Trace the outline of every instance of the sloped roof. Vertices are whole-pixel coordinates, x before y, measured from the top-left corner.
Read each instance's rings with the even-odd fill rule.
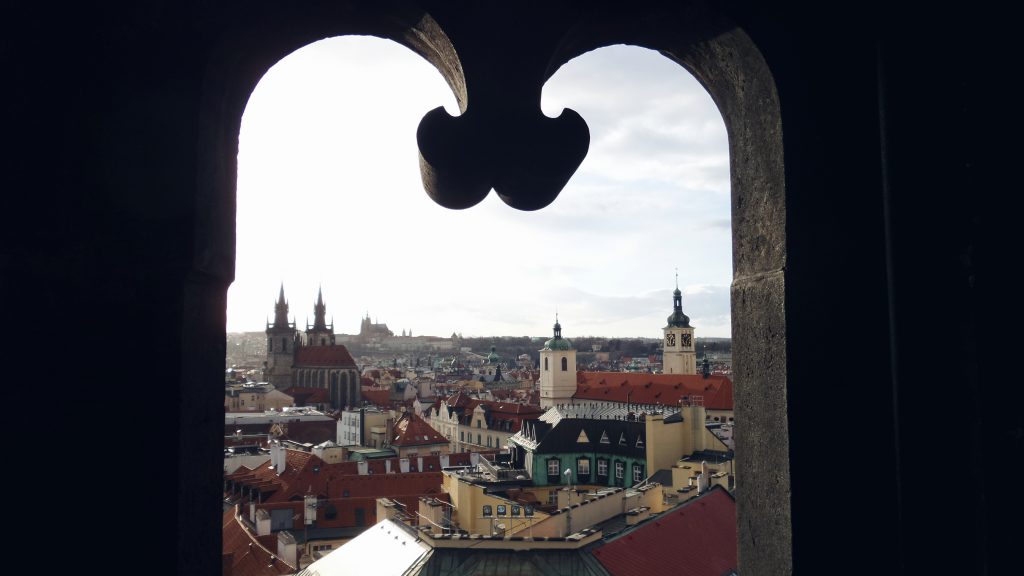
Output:
[[[645,443],[646,445],[645,423],[640,421],[614,420],[601,420],[585,418],[562,418],[551,428],[544,427],[542,422],[538,422],[536,428],[539,443],[535,453],[541,454],[575,452],[593,452],[642,458],[646,458]],[[601,439],[606,434],[608,439],[608,443],[602,443]],[[585,435],[587,441],[579,442]]]
[[[702,397],[704,406],[709,409],[726,410],[733,410],[733,383],[727,376],[714,374],[705,379],[701,374],[692,375],[613,372],[587,372],[579,371],[577,375],[577,391],[573,398],[580,400],[591,400],[643,404],[678,406],[683,397],[698,396]]]
[[[365,462],[369,475],[358,474],[361,462],[353,461],[328,463],[309,453],[288,449],[285,469],[279,477],[267,462],[252,470],[242,467],[224,478],[248,486],[256,486],[261,488],[263,504],[290,502],[296,496],[300,497],[308,493],[324,494],[333,499],[343,497],[343,492],[348,491],[351,497],[396,497],[404,495],[414,499],[420,495],[440,493],[442,456],[428,455],[410,459],[410,472],[400,473],[400,458],[382,458]],[[463,466],[471,464],[471,455],[467,452],[447,455],[443,459],[451,466]]]
[[[394,427],[394,435],[390,442],[392,446],[401,447],[441,445],[447,445],[450,441],[435,430],[425,421],[415,413],[407,412],[396,423]]]
[[[735,501],[722,487],[715,487],[703,495],[688,501],[620,534],[592,550],[592,554],[612,576],[647,576],[651,574],[671,574],[683,576],[721,576],[735,570],[738,564]]]
[[[344,345],[330,345],[326,346],[302,346],[297,349],[295,355],[295,366],[300,367],[338,367],[351,368],[355,369],[356,365],[352,357]]]
[[[431,553],[433,549],[393,520],[382,520],[343,546],[311,564],[301,572],[300,576],[327,574],[342,576],[370,574],[402,574],[411,573],[412,569]]]
[[[273,576],[294,573],[295,569],[279,559],[271,563],[271,557],[275,554],[244,528],[234,515],[234,509],[229,509],[223,513],[222,532],[222,553],[224,557],[224,569],[230,568],[230,575],[235,576]]]
[[[330,402],[329,391],[325,388],[291,386],[282,392],[292,397],[297,405],[301,406],[309,404],[325,404]]]
[[[364,400],[381,407],[388,407],[392,404],[390,391],[385,389],[371,389],[363,388],[361,391],[361,395]]]

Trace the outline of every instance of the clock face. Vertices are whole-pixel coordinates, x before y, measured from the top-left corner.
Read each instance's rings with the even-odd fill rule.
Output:
[[[668,333],[665,338],[665,342],[666,346],[675,346],[676,339],[676,335],[673,333]]]
[[[681,341],[683,346],[687,348],[691,346],[692,342],[692,336],[689,334],[682,334],[681,337]]]

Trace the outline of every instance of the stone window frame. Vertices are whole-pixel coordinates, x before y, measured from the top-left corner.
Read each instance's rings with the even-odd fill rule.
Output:
[[[583,23],[554,50],[548,76],[574,57],[594,49],[615,44],[628,44],[656,50],[692,73],[703,84],[722,113],[728,133],[731,190],[734,281],[731,285],[734,379],[749,384],[735,389],[735,413],[750,432],[736,439],[736,450],[743,454],[745,473],[752,488],[736,495],[741,565],[778,566],[778,553],[790,567],[792,546],[789,420],[787,386],[787,302],[792,298],[787,287],[786,181],[783,160],[782,115],[771,69],[754,41],[719,7],[707,4],[688,18],[674,18],[655,28],[650,14],[641,22],[637,13],[624,9],[627,19],[589,30]],[[213,424],[191,426],[200,422],[216,422],[220,416],[205,404],[204,392],[222,379],[222,360],[212,361],[205,352],[223,345],[225,327],[209,326],[206,318],[222,313],[233,276],[238,133],[246,102],[254,87],[272,65],[296,49],[329,36],[371,34],[406,45],[436,66],[452,87],[461,105],[466,105],[466,87],[457,53],[438,23],[427,13],[406,14],[388,4],[371,10],[372,16],[312,10],[255,34],[248,27],[269,24],[258,19],[225,33],[206,61],[199,115],[197,184],[192,209],[196,214],[194,259],[183,288],[184,308],[211,313],[186,315],[180,329],[191,336],[183,342],[182,365],[182,414],[190,414],[179,431],[183,445],[208,446],[219,432]],[[185,491],[201,491],[207,477],[223,468],[212,456]],[[202,525],[210,513],[178,506],[181,526]],[[755,488],[772,485],[773,507],[761,506],[766,495]],[[754,547],[750,535],[757,533],[759,546]],[[773,437],[772,443],[758,442],[758,438]]]

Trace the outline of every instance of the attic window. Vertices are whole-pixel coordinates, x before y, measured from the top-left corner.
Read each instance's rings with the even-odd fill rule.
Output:
[[[590,441],[585,431],[581,429],[580,433],[577,439],[578,444],[579,443],[589,443]]]
[[[603,444],[610,444],[610,440],[608,436],[606,431],[603,431],[600,439],[599,442]]]
[[[640,448],[644,446],[644,443],[642,437],[638,436],[635,446],[638,448]]]
[[[627,444],[626,438],[624,432],[622,432],[620,436],[619,445],[626,446]]]

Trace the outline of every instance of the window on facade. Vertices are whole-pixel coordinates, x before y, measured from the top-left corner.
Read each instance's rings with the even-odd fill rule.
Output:
[[[561,360],[561,370],[563,371],[567,371],[567,359],[568,358],[564,357]]]
[[[597,472],[598,476],[602,476],[607,477],[608,473],[608,460],[599,459],[597,462]]]
[[[459,436],[460,441],[465,441],[465,435],[464,431],[460,431]]]
[[[481,440],[481,435],[479,434],[477,434],[476,443],[478,445],[482,445]]]
[[[643,481],[643,469],[641,465],[635,464],[633,466],[633,480],[634,484]]]
[[[549,359],[548,358],[544,358],[544,370],[547,371],[548,371],[548,363]]]
[[[624,463],[620,462],[615,462],[615,478],[618,480],[622,480],[624,477]]]
[[[589,476],[590,472],[590,459],[585,458],[577,460],[577,475],[584,475]]]
[[[492,506],[490,505],[484,505],[482,510],[482,514],[484,517],[488,517],[492,516]]]
[[[559,476],[560,472],[560,461],[557,459],[550,459],[547,463],[548,476]]]
[[[487,447],[491,447],[492,445],[492,437],[489,435],[487,438]]]

